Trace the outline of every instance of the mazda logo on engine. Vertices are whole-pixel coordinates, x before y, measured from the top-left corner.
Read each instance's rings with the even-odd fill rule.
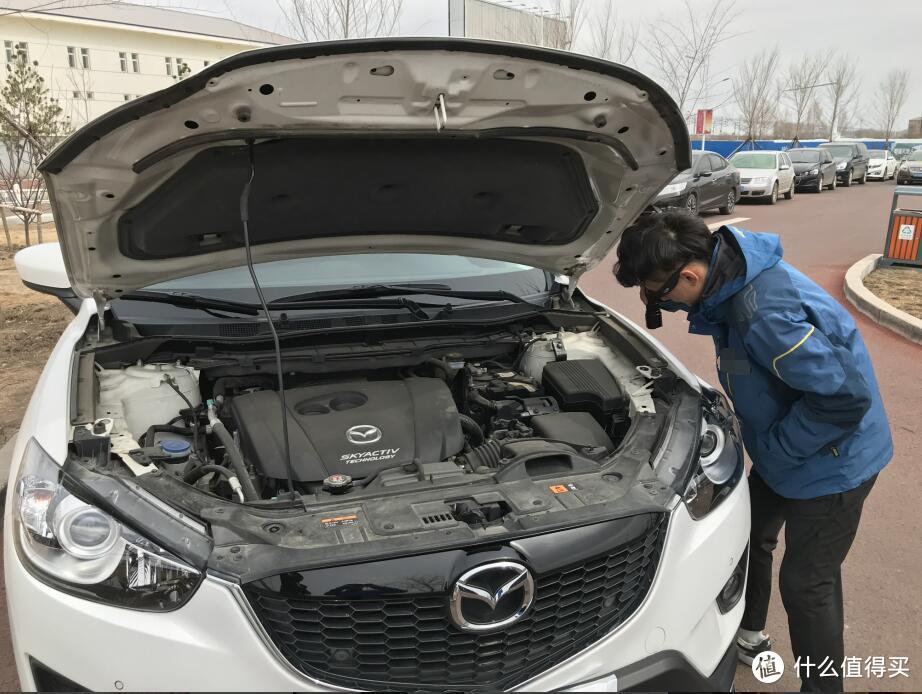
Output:
[[[462,574],[455,584],[450,599],[450,613],[455,624],[464,631],[481,632],[503,629],[524,617],[533,603],[535,591],[534,579],[526,567],[516,562],[508,561],[497,561],[476,567]]]
[[[346,433],[346,436],[350,443],[358,445],[363,445],[376,443],[382,438],[382,434],[381,430],[374,426],[370,425],[359,425],[349,428]]]

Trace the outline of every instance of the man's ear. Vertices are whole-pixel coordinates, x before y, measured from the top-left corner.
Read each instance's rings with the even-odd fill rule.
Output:
[[[694,266],[688,266],[681,271],[680,276],[686,280],[692,287],[697,287],[704,283],[704,275],[699,269]]]

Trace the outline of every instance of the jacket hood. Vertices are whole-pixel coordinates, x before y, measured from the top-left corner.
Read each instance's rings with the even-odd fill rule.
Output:
[[[708,278],[701,298],[696,308],[689,315],[689,320],[692,325],[692,332],[710,334],[709,326],[722,321],[726,314],[726,303],[761,273],[781,261],[783,253],[779,235],[751,232],[732,226],[723,226],[715,233],[717,241],[708,270]]]
[[[235,55],[173,85],[111,111],[70,136],[42,163],[71,285],[78,295],[107,298],[170,279],[244,264],[242,217],[246,212],[254,261],[373,252],[439,253],[497,259],[543,268],[575,279],[604,258],[622,233],[676,173],[691,166],[689,140],[682,113],[659,85],[629,68],[580,55],[527,46],[457,39],[396,38],[280,46]],[[252,177],[245,203],[241,195]]]

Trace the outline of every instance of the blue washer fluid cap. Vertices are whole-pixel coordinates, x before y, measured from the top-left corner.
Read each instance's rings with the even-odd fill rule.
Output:
[[[189,455],[191,450],[191,446],[189,442],[181,439],[165,439],[160,442],[160,446],[164,453],[168,455],[177,457]]]

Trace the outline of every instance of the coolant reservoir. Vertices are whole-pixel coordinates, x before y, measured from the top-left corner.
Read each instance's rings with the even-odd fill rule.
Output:
[[[165,377],[171,377],[180,391],[186,396],[193,406],[201,404],[201,398],[195,369],[171,364],[141,364],[121,369],[96,369],[99,382],[99,396],[97,416],[114,418],[114,431],[124,428],[136,438],[146,431],[151,425],[165,424],[178,415],[179,410],[187,407],[186,403],[166,381]]]

